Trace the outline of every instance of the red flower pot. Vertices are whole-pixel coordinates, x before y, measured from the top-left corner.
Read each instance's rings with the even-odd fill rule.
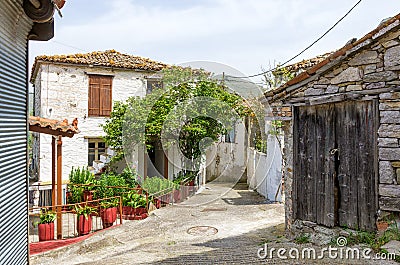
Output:
[[[179,203],[181,201],[182,195],[181,191],[179,190],[174,190],[173,194],[173,198],[175,203]]]
[[[189,188],[189,192],[192,193],[194,191],[195,187],[195,182],[196,181],[192,180],[188,183]]]
[[[84,190],[83,195],[83,200],[84,202],[88,201],[92,201],[93,199],[93,193],[92,191]]]
[[[78,228],[78,233],[80,236],[83,235],[89,234],[92,229],[92,216],[88,215],[87,220],[84,215],[79,215],[78,218],[78,223],[77,230]]]
[[[54,240],[54,222],[50,223],[40,224],[39,223],[38,228],[39,241],[43,241]]]
[[[155,198],[154,200],[154,204],[157,209],[161,208],[161,200],[159,198]]]
[[[162,195],[160,198],[163,203],[167,205],[168,204],[171,202],[171,193],[167,193],[169,194]]]
[[[113,207],[111,208],[101,209],[100,214],[101,220],[102,218],[103,228],[107,228],[113,225],[117,218],[117,207]]]
[[[133,208],[130,206],[123,206],[122,209],[122,214],[125,215],[133,215]]]
[[[147,213],[147,209],[144,207],[140,207],[138,208],[134,208],[134,215],[136,216],[140,216],[145,213]]]

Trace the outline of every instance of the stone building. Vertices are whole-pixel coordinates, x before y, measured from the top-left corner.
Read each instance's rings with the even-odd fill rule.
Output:
[[[166,64],[135,56],[120,53],[112,50],[102,52],[95,52],[84,54],[41,56],[36,57],[32,71],[31,82],[34,87],[34,115],[46,118],[61,120],[67,118],[71,121],[76,117],[79,122],[80,134],[76,137],[65,140],[63,144],[63,180],[67,180],[72,167],[91,167],[98,172],[111,153],[101,137],[105,134],[100,126],[109,117],[114,101],[124,101],[130,97],[135,96],[143,97],[155,87],[161,84],[159,78],[155,73],[164,68]],[[38,170],[40,183],[45,184],[51,179],[51,136],[45,135],[35,135],[33,150],[33,159]],[[158,164],[162,170],[164,160],[162,156]],[[138,156],[139,162],[143,164],[144,155]],[[142,165],[140,171],[144,170]]]
[[[400,65],[400,14],[381,23],[377,28],[358,40],[353,39],[342,48],[280,87],[266,93],[266,104],[272,110],[273,118],[283,121],[285,136],[285,186],[286,226],[291,232],[307,223],[312,231],[316,227],[345,227],[364,230],[375,230],[377,220],[390,213],[397,216],[400,211]]]

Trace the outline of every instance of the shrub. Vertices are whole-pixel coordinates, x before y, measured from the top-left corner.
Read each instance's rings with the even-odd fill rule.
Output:
[[[108,174],[103,174],[97,182],[97,185],[96,190],[95,197],[96,199],[107,198],[116,196],[120,196],[125,190],[123,187],[127,187],[127,185],[125,179],[118,175],[114,173],[106,173]],[[107,186],[121,187],[122,188],[111,188]]]
[[[156,177],[149,177],[144,180],[142,187],[145,191],[146,191],[151,195],[155,194],[158,195],[163,195],[169,193],[174,189],[179,189],[179,184],[177,184],[167,179]]]
[[[73,184],[94,184],[96,181],[93,173],[92,173],[86,168],[75,168],[73,167],[69,175],[69,181],[68,190],[69,190],[71,194],[68,200],[69,200],[68,203],[78,203],[82,201],[83,191],[86,190],[91,190],[94,188],[90,186],[77,186]]]

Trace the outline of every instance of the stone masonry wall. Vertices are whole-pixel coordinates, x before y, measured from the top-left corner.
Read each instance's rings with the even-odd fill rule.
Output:
[[[367,41],[362,50],[355,52],[347,58],[338,57],[335,68],[328,70],[328,65],[322,66],[318,75],[295,91],[286,99],[276,102],[272,106],[277,115],[285,117],[288,111],[281,115],[288,107],[293,106],[320,104],[339,102],[345,100],[379,100],[378,154],[379,164],[379,207],[381,211],[400,212],[400,82],[399,78],[400,70],[400,31],[394,31],[386,34],[382,39],[373,42]],[[291,172],[292,168],[291,160],[293,155],[290,150],[286,150],[288,163],[285,176],[285,186],[287,227],[291,226],[292,219],[291,186],[292,176]],[[285,148],[292,148],[291,127],[287,126],[285,135],[286,139]]]

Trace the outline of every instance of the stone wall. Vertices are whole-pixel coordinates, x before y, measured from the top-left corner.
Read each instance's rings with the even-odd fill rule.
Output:
[[[379,104],[379,128],[377,132],[378,141],[379,177],[379,207],[381,211],[400,211],[400,82],[399,78],[400,68],[400,31],[385,33],[381,39],[368,40],[323,66],[318,70],[317,74],[288,88],[285,98],[273,102],[272,107],[274,114],[279,116],[278,119],[285,120],[289,113],[289,107],[294,106],[322,104],[338,102],[348,100],[377,100]],[[285,124],[285,151],[287,162],[285,177],[286,203],[286,217],[287,225],[290,229],[292,222],[291,182],[292,178],[292,139],[291,124]]]

